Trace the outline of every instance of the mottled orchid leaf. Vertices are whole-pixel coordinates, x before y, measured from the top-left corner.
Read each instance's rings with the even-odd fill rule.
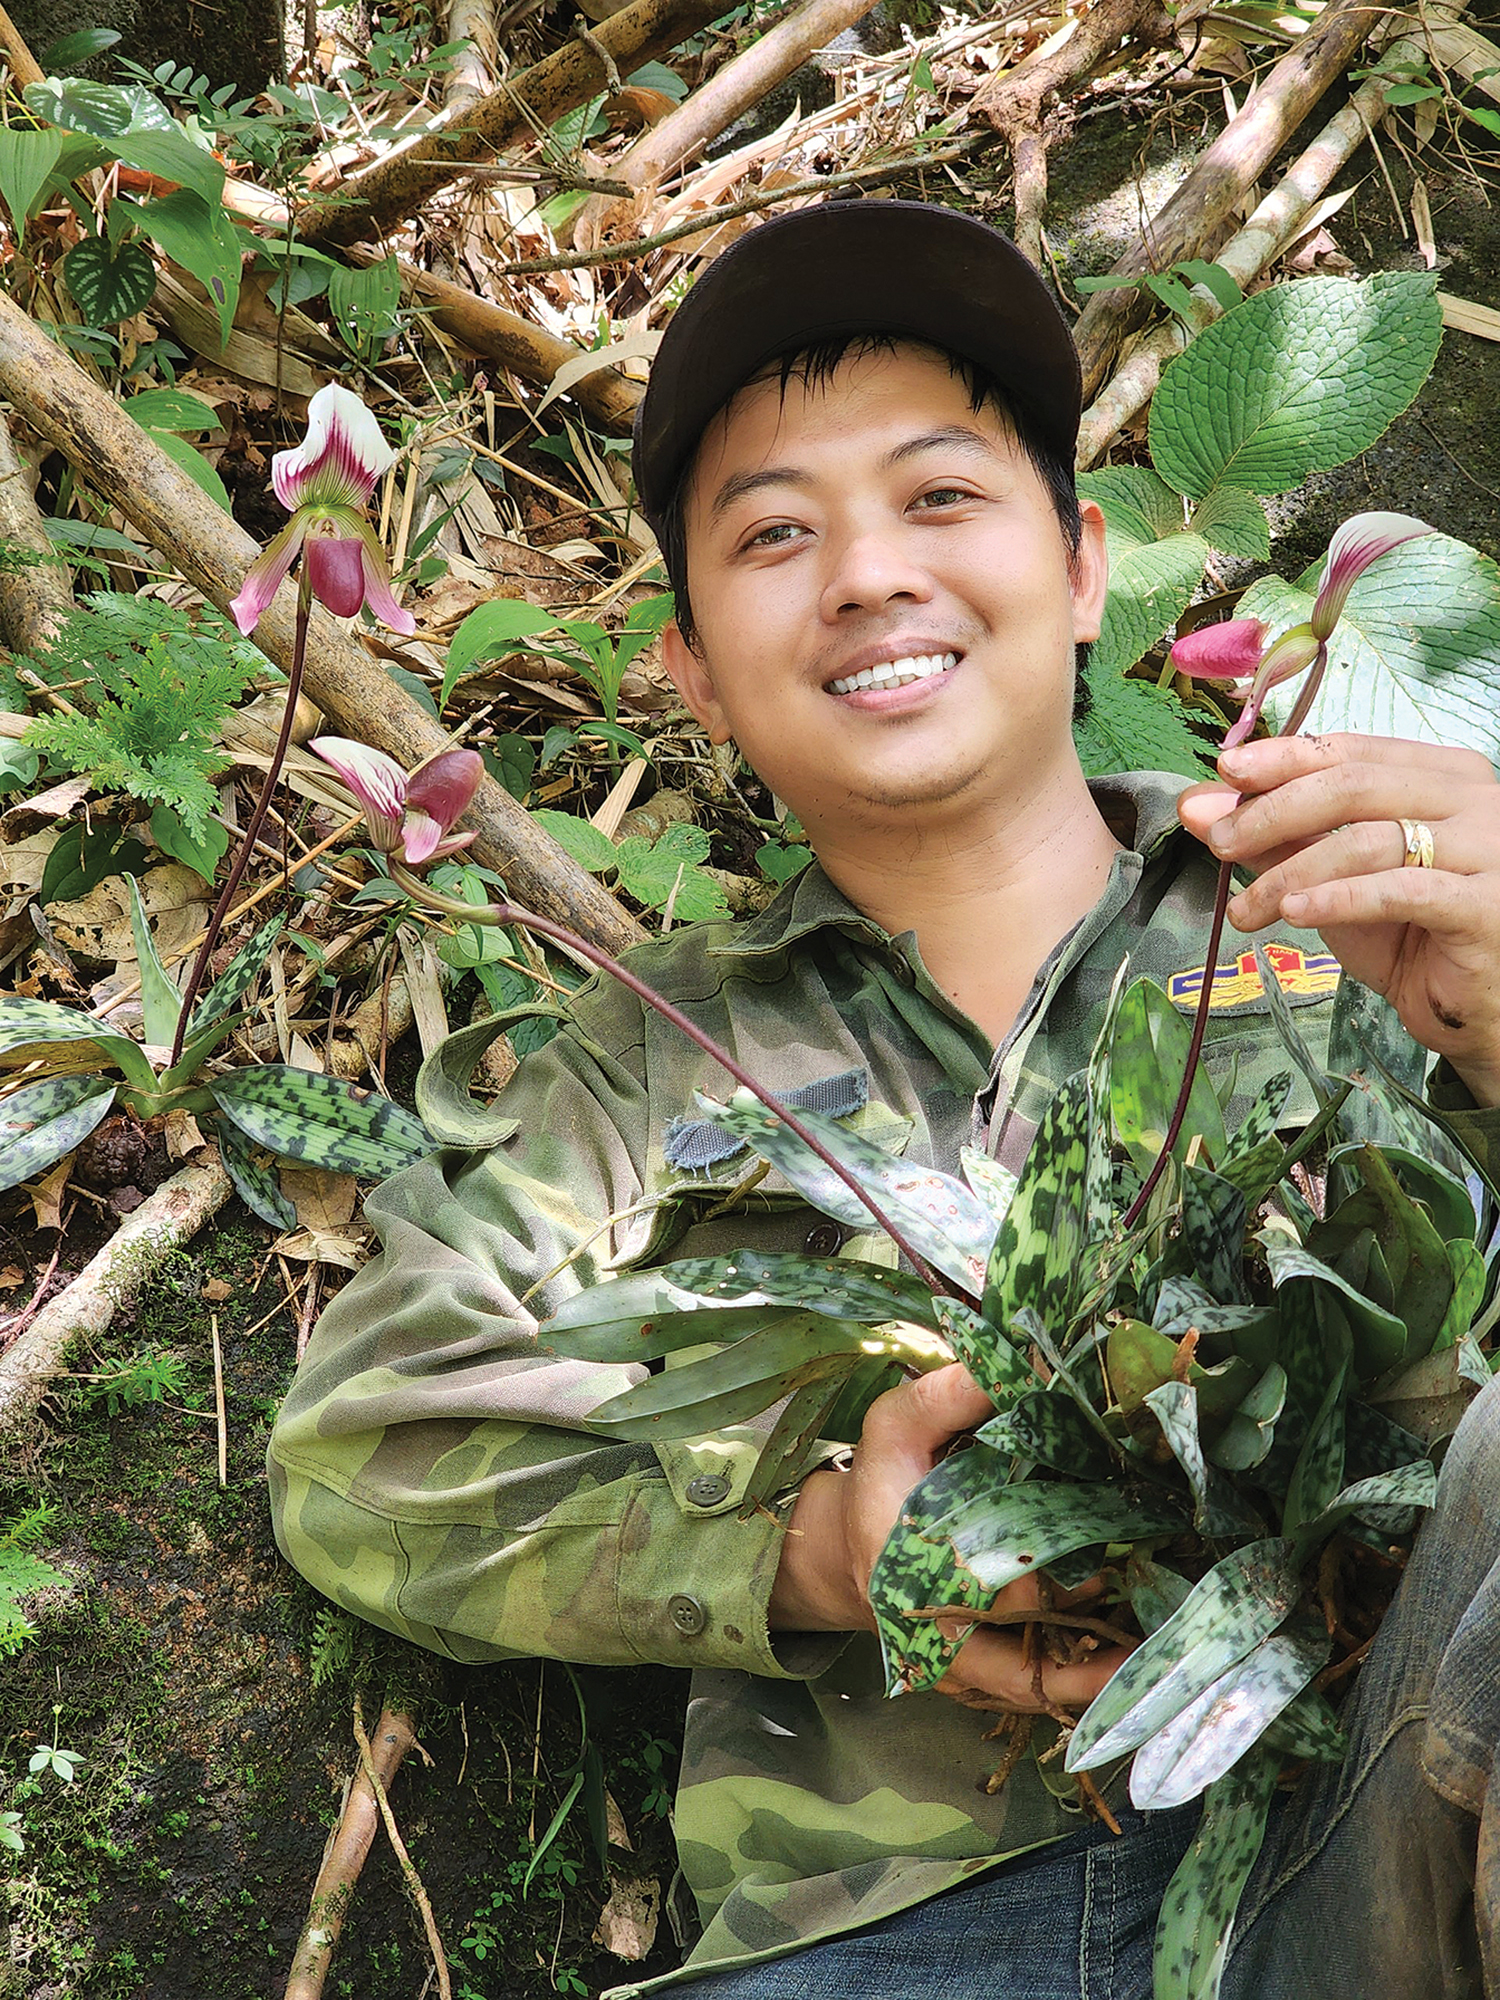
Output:
[[[432,1141],[419,1121],[395,1103],[341,1079],[290,1066],[259,1063],[212,1080],[207,1086],[219,1111],[253,1142],[274,1152],[335,1171],[385,1176],[422,1158],[432,1150]]]
[[[278,1230],[287,1231],[296,1228],[296,1210],[282,1192],[274,1172],[255,1158],[250,1143],[228,1119],[216,1120],[216,1135],[226,1173],[237,1194],[260,1219]]]
[[[1409,1465],[1424,1454],[1426,1440],[1405,1428],[1362,1399],[1350,1399],[1346,1406],[1346,1475],[1357,1480]]]
[[[1097,1243],[1107,1237],[1113,1225],[1110,1090],[1113,1038],[1129,975],[1128,955],[1118,967],[1086,1070],[1086,1085],[1089,1122],[1085,1201],[1085,1232],[1088,1243]]]
[[[1153,1960],[1153,2000],[1216,2000],[1226,1959],[1233,1920],[1252,1869],[1261,1850],[1280,1767],[1280,1758],[1266,1749],[1255,1750],[1208,1789],[1196,1835],[1167,1887],[1158,1921]]]
[[[1338,1366],[1300,1449],[1288,1486],[1283,1513],[1283,1529],[1289,1535],[1325,1509],[1341,1488],[1345,1465],[1345,1400],[1347,1364]]]
[[[1345,1753],[1347,1742],[1335,1712],[1325,1697],[1313,1687],[1305,1689],[1266,1730],[1263,1744],[1288,1762],[1313,1761],[1339,1762]]]
[[[1246,1298],[1242,1268],[1247,1205],[1245,1195],[1235,1184],[1204,1168],[1188,1164],[1184,1167],[1180,1234],[1198,1279],[1220,1304],[1241,1304]]]
[[[1178,1343],[1141,1321],[1128,1319],[1116,1322],[1111,1328],[1106,1342],[1106,1369],[1115,1407],[1128,1415],[1141,1408],[1152,1391],[1172,1378],[1178,1355]]]
[[[941,1297],[934,1300],[940,1331],[978,1384],[998,1404],[1002,1404],[1012,1395],[1036,1384],[1036,1371],[1010,1338],[962,1301]]]
[[[40,1174],[74,1150],[103,1121],[115,1099],[116,1087],[109,1079],[88,1073],[43,1078],[0,1099],[0,1191],[7,1190]]]
[[[892,1694],[932,1685],[946,1670],[962,1639],[945,1637],[932,1621],[911,1614],[937,1605],[973,1609],[986,1607],[1007,1584],[1078,1548],[1181,1531],[1185,1518],[1162,1497],[1133,1498],[1112,1486],[1076,1486],[1039,1480],[1004,1486],[1008,1458],[981,1445],[940,1466],[907,1495],[900,1519],[875,1564],[869,1587]]]
[[[1228,1419],[1219,1435],[1205,1448],[1210,1462],[1230,1472],[1250,1471],[1262,1463],[1270,1449],[1276,1426],[1285,1406],[1287,1387],[1286,1371],[1277,1362],[1270,1363]]]
[[[1362,1072],[1374,1064],[1412,1092],[1421,1092],[1430,1057],[1403,1026],[1393,1006],[1345,971],[1340,977],[1329,1019],[1328,1068],[1343,1077]]]
[[[858,1442],[870,1404],[886,1390],[899,1386],[907,1377],[907,1368],[902,1357],[872,1356],[861,1362],[840,1387],[822,1420],[818,1435],[829,1440],[852,1445]]]
[[[1381,1154],[1396,1173],[1405,1192],[1426,1207],[1440,1236],[1446,1241],[1477,1239],[1480,1218],[1473,1193],[1462,1174],[1453,1172],[1405,1146],[1381,1143]],[[1331,1150],[1329,1163],[1353,1171],[1353,1157],[1358,1148],[1349,1144]]]
[[[1295,1539],[1300,1550],[1310,1549],[1352,1516],[1382,1524],[1385,1511],[1431,1507],[1436,1496],[1437,1472],[1431,1461],[1425,1459],[1358,1481],[1344,1488],[1330,1505],[1300,1529]]]
[[[651,1376],[593,1409],[587,1420],[589,1429],[633,1441],[684,1437],[744,1422],[807,1386],[845,1379],[879,1344],[868,1327],[838,1322],[821,1315],[789,1312],[773,1316],[757,1330],[707,1356]]]
[[[1264,1531],[1264,1523],[1259,1521],[1220,1472],[1206,1463],[1199,1430],[1197,1392],[1188,1381],[1171,1380],[1150,1391],[1144,1400],[1157,1419],[1166,1442],[1188,1482],[1194,1504],[1194,1525],[1204,1536],[1219,1537]]]
[[[982,1305],[984,1317],[996,1326],[1009,1328],[1022,1308],[1032,1310],[1044,1324],[1062,1333],[1080,1276],[1087,1194],[1089,1113],[1085,1079],[1076,1075],[1057,1088],[1044,1110],[1009,1209],[996,1234],[988,1262]]]
[[[679,1259],[661,1268],[660,1275],[686,1290],[707,1298],[753,1298],[875,1324],[900,1319],[935,1328],[938,1324],[932,1293],[913,1276],[863,1260],[840,1258],[815,1259],[795,1253],[742,1250],[724,1257]]]
[[[674,1311],[668,1304],[644,1309],[642,1317],[627,1316],[574,1326],[563,1325],[563,1316],[575,1300],[566,1300],[557,1317],[540,1325],[537,1342],[544,1351],[582,1360],[644,1363],[694,1346],[737,1341],[782,1317],[784,1310],[762,1303],[713,1306],[705,1302]],[[637,1293],[634,1280],[616,1280],[574,1296],[592,1299],[595,1293],[622,1290],[628,1282],[635,1297],[645,1297],[644,1287]],[[669,1296],[661,1287],[657,1295],[664,1300]]]
[[[1077,1724],[1064,1762],[1069,1771],[1092,1769],[1139,1747],[1279,1627],[1295,1605],[1301,1586],[1293,1543],[1279,1538],[1253,1542],[1235,1550],[1199,1581],[1180,1608],[1122,1664]]]
[[[1316,1288],[1336,1292],[1355,1338],[1355,1373],[1361,1381],[1380,1376],[1402,1361],[1407,1351],[1407,1327],[1399,1317],[1378,1307],[1331,1267],[1300,1244],[1292,1242],[1282,1230],[1267,1227],[1255,1239],[1263,1245],[1273,1284],[1279,1292],[1295,1279],[1313,1279]],[[1288,1374],[1295,1392],[1301,1392],[1302,1380],[1296,1367],[1287,1360]],[[1321,1400],[1322,1387],[1319,1383],[1317,1399]]]
[[[1293,1012],[1263,946],[1256,944],[1255,958],[1271,1023],[1287,1054],[1303,1075],[1320,1107],[1326,1105],[1331,1095],[1330,1080],[1311,1052],[1294,1019]]]
[[[1249,1164],[1259,1159],[1267,1147],[1277,1139],[1278,1126],[1292,1088],[1292,1074],[1288,1071],[1277,1071],[1268,1078],[1249,1105],[1235,1130],[1229,1134],[1224,1152],[1216,1167],[1220,1174],[1248,1191],[1255,1175],[1247,1176]],[[1273,1174],[1265,1183],[1268,1188],[1280,1176]]]
[[[1018,1184],[1017,1174],[978,1148],[966,1144],[961,1149],[960,1158],[963,1175],[975,1195],[989,1207],[998,1226],[1007,1214]]]
[[[829,1413],[845,1389],[847,1377],[809,1382],[792,1394],[786,1401],[762,1447],[740,1505],[740,1518],[747,1519],[800,1476],[805,1454],[816,1439],[825,1434],[824,1426]]]
[[[269,956],[271,948],[284,927],[285,917],[280,915],[272,918],[235,952],[222,972],[199,997],[189,1018],[185,1042],[190,1042],[204,1030],[234,1010],[250,990]]]
[[[1349,1138],[1361,1140],[1370,1135],[1380,1145],[1398,1146],[1427,1158],[1458,1178],[1466,1178],[1466,1166],[1475,1169],[1493,1197],[1500,1199],[1500,1187],[1482,1160],[1469,1152],[1458,1135],[1436,1118],[1424,1098],[1377,1066],[1351,1080],[1349,1097],[1339,1122]],[[1369,1107],[1372,1102],[1378,1109],[1378,1117]]]
[[[1200,1314],[1216,1307],[1216,1300],[1196,1278],[1177,1274],[1163,1276],[1150,1310],[1151,1322],[1158,1332],[1176,1340],[1191,1326],[1200,1326]]]
[[[1446,1244],[1453,1286],[1452,1296],[1430,1351],[1437,1352],[1453,1345],[1469,1330],[1483,1301],[1487,1280],[1484,1258],[1474,1243],[1455,1237]]]
[[[1110,1107],[1115,1138],[1126,1148],[1136,1169],[1144,1175],[1153,1166],[1162,1149],[1185,1071],[1192,1029],[1161,988],[1147,980],[1137,980],[1122,997],[1110,1057]],[[1194,1136],[1200,1135],[1211,1161],[1221,1158],[1227,1143],[1220,1105],[1202,1066],[1195,1074],[1185,1116],[1173,1152],[1180,1162]]]
[[[48,1066],[77,1071],[86,1068],[118,1067],[133,1089],[154,1093],[159,1080],[142,1048],[127,1036],[111,1032],[102,1022],[77,1010],[49,1002],[8,996],[0,998],[0,1069],[24,1066],[34,1059],[48,1060]]]
[[[1188,1803],[1231,1770],[1326,1664],[1332,1644],[1322,1624],[1303,1618],[1277,1632],[1208,1687],[1134,1754],[1130,1777],[1130,1798],[1137,1810],[1161,1810]]]
[[[979,1435],[993,1448],[1079,1478],[1091,1479],[1108,1477],[1112,1468],[1111,1456],[1072,1400],[1051,1388],[1031,1390],[1020,1396],[981,1428]]]
[[[1403,1189],[1388,1160],[1376,1146],[1366,1145],[1352,1157],[1373,1205],[1378,1203],[1379,1217],[1371,1217],[1397,1294],[1394,1310],[1408,1323],[1408,1353],[1429,1351],[1451,1300],[1453,1276],[1444,1241],[1428,1215]]]
[[[140,978],[140,992],[146,1042],[170,1048],[175,1035],[182,1004],[181,992],[166,970],[157,951],[135,876],[127,874],[125,879],[129,900],[131,929]]]
[[[936,1170],[911,1165],[833,1120],[804,1109],[797,1116],[828,1150],[859,1179],[920,1255],[964,1291],[978,1296],[996,1229],[993,1213],[960,1181]],[[725,1106],[697,1093],[697,1103],[706,1117],[751,1145],[786,1177],[811,1204],[851,1228],[867,1231],[877,1227],[864,1203],[774,1114],[743,1088]]]

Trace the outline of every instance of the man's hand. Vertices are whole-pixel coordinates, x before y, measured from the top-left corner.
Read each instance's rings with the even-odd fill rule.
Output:
[[[920,1376],[883,1395],[870,1407],[850,1471],[814,1473],[805,1483],[789,1524],[771,1604],[770,1624],[777,1629],[851,1631],[875,1627],[868,1594],[870,1573],[912,1487],[939,1461],[954,1436],[987,1420],[994,1407],[962,1365],[956,1364]],[[1043,1662],[1039,1701],[1035,1666],[1024,1658],[1019,1630],[982,1628],[971,1634],[937,1688],[971,1705],[997,1701],[1020,1710],[1039,1711],[1049,1702],[1080,1710],[1096,1695],[1126,1655],[1122,1647],[1103,1648],[1076,1667]],[[1027,1609],[1038,1604],[1037,1582],[1029,1577],[1009,1587],[995,1600],[997,1609]],[[1089,1589],[1061,1601],[1094,1594]]]
[[[1240,931],[1256,931],[1279,920],[1318,931],[1349,973],[1389,1001],[1414,1039],[1448,1058],[1481,1104],[1500,1105],[1500,784],[1490,763],[1476,752],[1367,736],[1331,735],[1251,741],[1221,755],[1217,768],[1234,792],[1211,782],[1186,791],[1178,807],[1182,823],[1218,855],[1253,870],[1257,879],[1229,902],[1229,919]],[[1433,866],[1406,866],[1402,819],[1425,822],[1433,834]]]

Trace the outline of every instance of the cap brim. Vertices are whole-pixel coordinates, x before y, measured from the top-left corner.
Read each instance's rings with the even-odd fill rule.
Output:
[[[634,465],[638,490],[647,519],[659,519],[709,422],[743,384],[774,359],[827,340],[874,332],[930,344],[974,363],[997,382],[1039,441],[1071,467],[1081,408],[1080,368],[1069,330],[1036,270],[1009,240],[977,219],[928,204],[867,199],[830,202],[758,226],[711,263],[681,303],[661,342],[636,422]]]

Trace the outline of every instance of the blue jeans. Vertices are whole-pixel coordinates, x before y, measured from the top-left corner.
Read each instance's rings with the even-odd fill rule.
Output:
[[[1490,1813],[1489,1785],[1500,1751],[1500,1385],[1497,1379],[1473,1403],[1449,1449],[1437,1496],[1394,1602],[1343,1713],[1350,1746],[1342,1765],[1313,1767],[1277,1807],[1240,1908],[1223,1986],[1229,2000],[1500,2000],[1500,1784]],[[1119,1839],[1096,1826],[856,1934],[674,1988],[688,2000],[1150,2000],[1152,1945],[1159,1901],[1197,1822],[1195,1804],[1171,1813],[1129,1816]]]

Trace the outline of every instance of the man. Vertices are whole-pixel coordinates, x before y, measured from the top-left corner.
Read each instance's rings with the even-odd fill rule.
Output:
[[[531,1318],[624,1265],[744,1245],[835,1250],[846,1234],[767,1183],[745,1191],[746,1156],[692,1114],[695,1087],[723,1094],[720,1070],[607,981],[578,996],[572,1025],[522,1068],[475,1151],[448,1151],[379,1189],[367,1206],[386,1248],[324,1315],[271,1446],[278,1531],[288,1556],[337,1602],[453,1657],[680,1663],[696,1668],[675,1830],[706,1929],[679,1982],[722,1998],[1144,1995],[1157,1905],[1196,1814],[1129,1815],[1120,1839],[1082,1821],[1056,1766],[1025,1762],[990,1796],[973,1698],[1036,1705],[1033,1672],[1001,1630],[971,1636],[937,1692],[884,1701],[865,1586],[903,1495],[990,1406],[958,1366],[898,1387],[872,1406],[852,1455],[831,1441],[769,1515],[737,1519],[756,1439],[742,1430],[655,1449],[602,1442],[577,1426],[635,1373],[539,1356]],[[894,1150],[950,1168],[971,1136],[1016,1166],[1051,1090],[1083,1061],[1120,959],[1160,979],[1200,972],[1216,865],[1178,823],[1179,780],[1137,776],[1086,786],[1072,743],[1075,649],[1097,636],[1106,588],[1102,517],[1072,494],[1079,375],[1066,328],[1020,253],[980,223],[924,205],[858,201],[804,212],[754,231],[700,276],[664,337],[637,432],[637,479],[679,597],[664,657],[684,700],[715,742],[730,740],[807,828],[818,862],[750,925],[688,927],[632,961],[773,1087],[848,1119]],[[1253,873],[1230,915],[1314,962],[1303,1020],[1316,1035],[1342,960],[1448,1061],[1435,1088],[1472,1144],[1500,1148],[1500,917],[1500,789],[1473,754],[1352,739],[1245,745],[1182,804],[1182,823]],[[1467,1694],[1446,1751],[1425,1719],[1433,1680],[1493,1558],[1479,1491],[1484,1435],[1472,1416],[1451,1457],[1450,1500],[1365,1676],[1347,1765],[1303,1782],[1247,1894],[1230,1988],[1262,1995],[1420,1996],[1478,1990],[1471,1889],[1493,1729]],[[1214,1013],[1206,1061],[1243,1099],[1279,1059],[1262,998]],[[1081,1707],[1118,1661],[1044,1670],[1045,1701]],[[1435,867],[1407,870],[1400,819],[1432,827]],[[1371,1827],[1390,1820],[1421,1852],[1404,1872]],[[1377,1945],[1364,1906],[1381,1894],[1387,1931]]]

